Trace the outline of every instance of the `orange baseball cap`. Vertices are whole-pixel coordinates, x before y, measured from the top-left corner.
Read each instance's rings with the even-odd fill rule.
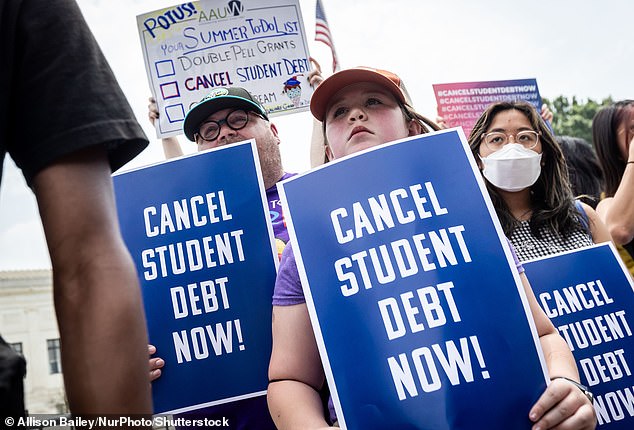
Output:
[[[328,107],[331,99],[338,91],[349,85],[361,82],[369,82],[379,84],[392,93],[397,100],[402,103],[408,102],[409,98],[404,88],[402,80],[395,74],[389,71],[361,66],[337,72],[326,79],[316,88],[311,98],[310,105],[311,112],[316,119],[323,122]]]

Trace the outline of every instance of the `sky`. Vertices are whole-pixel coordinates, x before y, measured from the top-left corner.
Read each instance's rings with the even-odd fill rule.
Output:
[[[634,4],[628,0],[535,0],[528,2],[501,0],[446,0],[433,2],[422,0],[322,0],[342,68],[364,65],[392,70],[404,80],[416,110],[433,119],[437,113],[432,84],[458,82],[536,78],[541,96],[552,99],[560,95],[599,100],[610,96],[614,99],[633,98],[634,43],[630,37]],[[179,4],[168,0],[78,0],[79,5],[145,132],[150,139],[150,146],[126,166],[124,170],[163,160],[161,144],[147,118],[147,101],[150,91],[143,61],[136,21],[136,15]],[[0,270],[19,270],[49,268],[50,264],[34,198],[12,161],[7,156],[0,192]],[[309,145],[313,120],[308,111],[274,118],[282,141],[280,148],[285,169],[290,172],[303,172],[309,168]],[[299,0],[311,55],[319,61],[326,75],[331,66],[329,49],[323,44],[313,41],[315,0]],[[195,145],[180,137],[185,153],[195,152]]]

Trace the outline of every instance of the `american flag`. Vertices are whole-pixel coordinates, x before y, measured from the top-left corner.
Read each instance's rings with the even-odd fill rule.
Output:
[[[324,43],[330,47],[332,55],[332,62],[333,72],[337,71],[339,68],[337,57],[332,38],[326,18],[323,7],[320,0],[316,0],[316,12],[315,35],[315,40]]]

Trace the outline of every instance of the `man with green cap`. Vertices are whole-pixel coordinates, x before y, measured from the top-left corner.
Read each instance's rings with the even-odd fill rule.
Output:
[[[186,137],[197,144],[198,151],[214,148],[251,139],[255,139],[273,227],[274,233],[280,255],[284,245],[289,241],[281,209],[276,183],[293,175],[284,172],[279,146],[280,140],[276,126],[270,122],[266,110],[249,91],[240,87],[222,87],[215,89],[194,106],[186,115],[183,126],[183,131]],[[168,158],[183,155],[176,137],[163,138],[163,147]],[[151,97],[149,107],[149,118],[152,123],[159,117],[155,101]]]

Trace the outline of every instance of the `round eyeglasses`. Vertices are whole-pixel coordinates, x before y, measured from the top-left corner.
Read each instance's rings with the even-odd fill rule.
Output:
[[[534,149],[539,141],[539,133],[532,130],[524,130],[513,135],[501,132],[493,132],[482,135],[482,139],[488,148],[493,151],[496,151],[500,149],[505,145],[509,143],[509,139],[512,135],[514,138],[514,142],[523,146],[527,149]]]
[[[264,118],[262,115],[252,111],[234,110],[227,115],[225,119],[217,120],[210,120],[203,122],[200,126],[198,133],[195,133],[195,139],[198,135],[203,141],[212,141],[218,138],[222,125],[225,124],[232,130],[237,131],[244,128],[248,124],[249,118],[248,113],[250,112],[259,117]]]

